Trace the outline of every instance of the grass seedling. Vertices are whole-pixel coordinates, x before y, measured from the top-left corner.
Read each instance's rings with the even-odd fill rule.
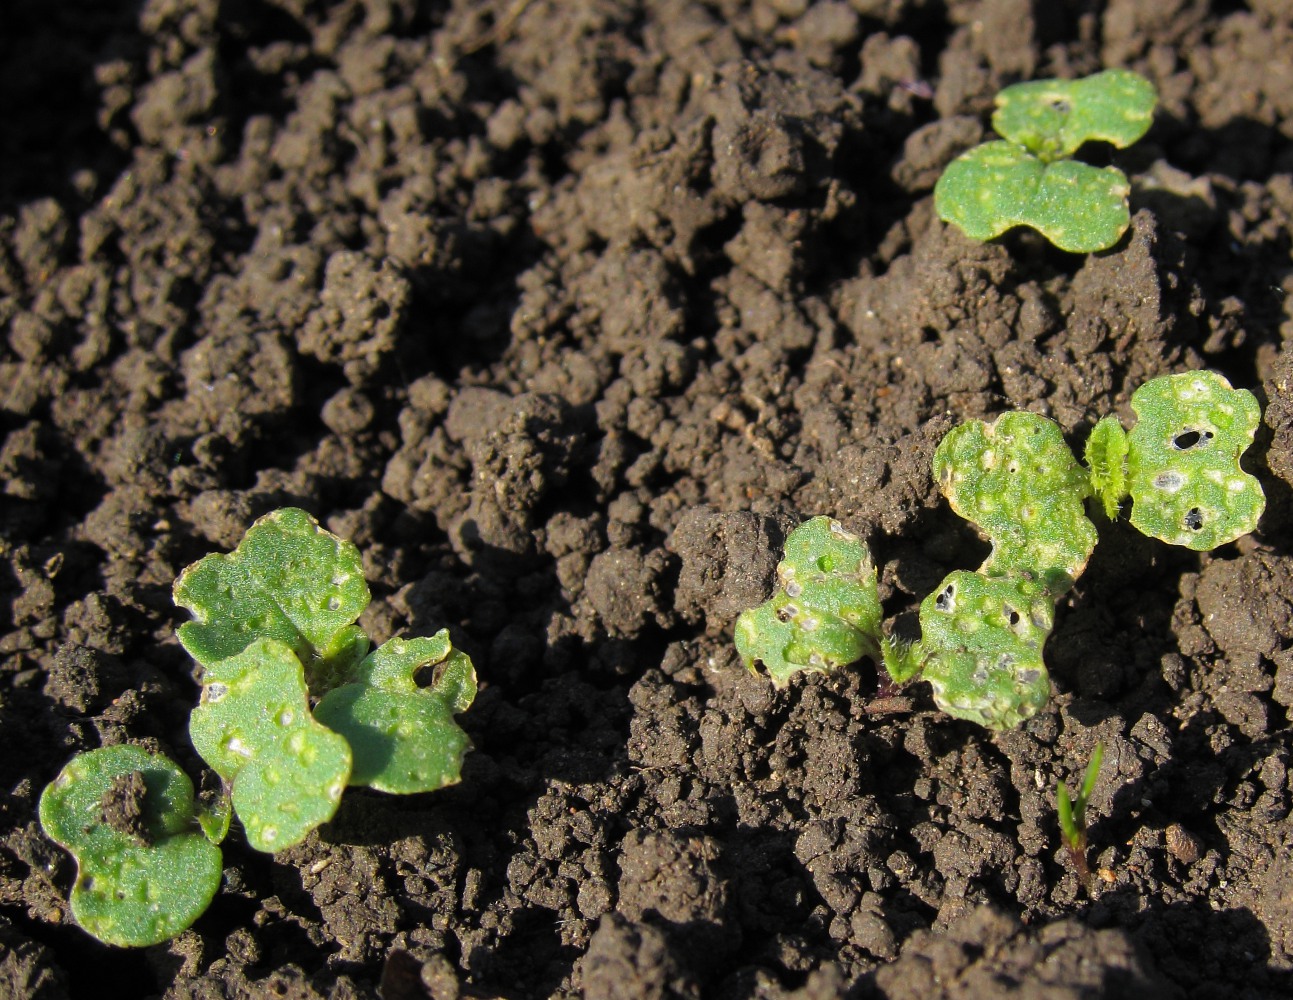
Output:
[[[1087,862],[1088,833],[1086,819],[1086,810],[1097,781],[1103,757],[1103,743],[1097,743],[1093,750],[1081,785],[1076,796],[1071,796],[1068,787],[1062,781],[1057,784],[1056,797],[1058,819],[1062,842],[1066,848],[1083,886],[1090,890],[1092,878]]]
[[[934,452],[933,475],[953,509],[980,529],[993,547],[977,571],[955,570],[920,605],[921,641],[906,646],[884,633],[872,559],[865,544],[828,518],[814,518],[790,533],[778,572],[780,586],[768,602],[739,616],[735,636],[739,655],[750,670],[760,661],[779,688],[799,671],[827,671],[867,655],[880,660],[894,684],[918,677],[932,684],[935,703],[946,713],[998,731],[1015,727],[1045,707],[1051,689],[1042,651],[1053,624],[1056,603],[1082,573],[1097,542],[1097,529],[1086,513],[1086,501],[1096,499],[1111,518],[1132,500],[1131,524],[1151,537],[1198,550],[1215,548],[1255,529],[1265,505],[1260,483],[1240,467],[1240,457],[1252,442],[1261,414],[1256,398],[1211,371],[1157,377],[1137,390],[1130,401],[1138,421],[1128,433],[1112,415],[1098,422],[1086,446],[1086,467],[1075,458],[1056,423],[1035,413],[1004,413],[993,422],[971,421],[949,431]]]
[[[218,888],[222,864],[218,844],[228,832],[231,811],[240,820],[249,846],[270,853],[290,848],[334,815],[347,784],[394,793],[428,792],[458,782],[469,741],[453,717],[470,706],[477,691],[472,660],[452,646],[446,629],[431,637],[389,640],[375,650],[356,622],[370,601],[358,549],[329,532],[302,510],[285,508],[257,520],[233,553],[209,555],[186,569],[174,584],[175,602],[194,616],[178,630],[179,641],[202,667],[200,701],[190,717],[190,736],[198,753],[222,781],[223,797],[210,811],[194,808],[192,783],[174,763],[132,747],[113,747],[78,755],[42,794],[39,819],[49,836],[77,856],[79,874],[72,895],[72,913],[81,927],[110,944],[147,945],[167,939],[196,920]]]
[[[935,186],[935,210],[942,220],[955,224],[974,240],[988,241],[1019,225],[1031,226],[1062,250],[1083,253],[1106,249],[1116,243],[1131,223],[1128,202],[1130,186],[1125,174],[1116,167],[1095,167],[1070,158],[1086,141],[1099,140],[1123,149],[1143,136],[1151,124],[1157,96],[1149,81],[1129,70],[1111,69],[1077,81],[1049,80],[1020,83],[999,92],[992,126],[1004,138],[974,147],[950,163]]]

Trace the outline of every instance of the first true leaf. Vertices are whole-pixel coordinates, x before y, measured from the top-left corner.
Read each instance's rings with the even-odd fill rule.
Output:
[[[367,653],[367,640],[354,624],[371,599],[356,546],[324,529],[305,511],[286,507],[256,520],[233,553],[208,555],[182,572],[174,587],[175,604],[192,612],[194,619],[178,629],[179,642],[204,668],[239,653],[259,639],[273,639],[290,647],[311,674],[324,662],[341,671]]]

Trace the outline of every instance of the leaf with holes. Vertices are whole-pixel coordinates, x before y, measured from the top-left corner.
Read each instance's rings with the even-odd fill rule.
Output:
[[[1138,141],[1150,128],[1158,96],[1148,80],[1134,72],[1122,69],[1109,69],[1078,80],[1051,79],[1017,83],[997,93],[992,124],[997,133],[1046,162],[1073,155],[1085,142],[1099,140],[1123,149]]]
[[[231,554],[211,554],[185,569],[174,585],[174,602],[195,617],[177,630],[181,644],[204,668],[241,652],[258,639],[274,639],[289,646],[305,666],[316,691],[342,681],[350,670],[368,651],[368,639],[354,624],[369,602],[369,591],[363,576],[361,558],[354,545],[323,529],[307,512],[293,508],[284,508],[258,519]]]
[[[932,472],[955,512],[980,527],[994,547],[979,571],[988,576],[1029,574],[1055,596],[1067,591],[1086,565],[1097,540],[1096,529],[1086,515],[1084,501],[1090,490],[1089,479],[1070,451],[1056,422],[1036,414],[1018,411],[1002,414],[990,425],[976,419],[956,427],[943,438],[935,452]]]
[[[946,577],[939,589],[924,600],[920,607],[922,678],[931,684],[937,706],[947,714],[997,730],[1011,729],[1032,717],[1046,704],[1051,687],[1041,652],[1053,625],[1054,606],[1050,597],[1041,586],[1019,575],[990,577],[969,571],[956,571]]]
[[[784,558],[777,566],[779,587],[769,601],[738,616],[734,640],[743,663],[752,673],[760,662],[776,687],[782,687],[797,672],[824,672],[851,663],[866,655],[879,656],[882,612],[879,602],[875,567],[866,544],[829,517],[816,517],[795,528],[787,538]]]
[[[1260,405],[1250,391],[1234,388],[1217,372],[1197,371],[1156,378],[1138,388],[1130,400],[1138,422],[1128,434],[1128,490],[1133,500],[1131,523],[1148,536],[1196,550],[1211,550],[1255,529],[1266,504],[1259,482],[1240,467],[1240,457],[1252,442],[1261,417]]]
[[[167,940],[191,925],[210,903],[221,883],[222,853],[198,828],[192,783],[173,761],[135,746],[119,745],[77,755],[44,791],[39,802],[39,820],[46,834],[75,856],[78,872],[70,900],[73,916],[83,929],[106,943],[121,946],[147,946]]]
[[[309,832],[333,816],[351,771],[351,749],[344,738],[319,723],[311,716],[303,668],[291,647],[274,639],[258,639],[237,655],[212,664],[204,673],[201,701],[190,717],[190,736],[197,751],[230,788],[233,809],[242,822],[250,845],[259,850],[273,852],[298,844]]]
[[[430,791],[457,783],[461,777],[461,764],[471,742],[452,717],[470,706],[476,693],[476,675],[469,657],[453,648],[446,628],[431,638],[391,639],[369,655],[357,669],[355,681],[334,689],[320,701],[315,710],[315,719],[346,738],[354,754],[350,783],[388,792],[406,794]],[[435,668],[430,686],[419,687],[417,674],[429,667]]]

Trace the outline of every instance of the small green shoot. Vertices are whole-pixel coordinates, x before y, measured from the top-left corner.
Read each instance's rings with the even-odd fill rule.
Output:
[[[1130,186],[1124,173],[1115,167],[1095,167],[1069,158],[1086,142],[1099,139],[1122,149],[1140,139],[1149,128],[1157,98],[1152,85],[1137,73],[1113,68],[1077,81],[1047,80],[1015,84],[997,94],[993,125],[1003,140],[990,141],[968,151],[949,164],[935,187],[935,210],[942,220],[955,224],[974,240],[988,241],[1019,225],[1031,226],[1062,250],[1081,253],[1106,249],[1116,243],[1130,224],[1128,201]]]
[[[1056,789],[1057,811],[1062,842],[1067,850],[1082,883],[1089,890],[1092,883],[1091,873],[1087,861],[1088,832],[1086,818],[1086,811],[1097,781],[1103,757],[1103,743],[1097,743],[1093,750],[1081,785],[1076,796],[1072,797],[1065,783],[1059,782]]]
[[[85,752],[71,760],[41,795],[38,818],[46,834],[75,857],[78,873],[70,897],[73,916],[81,927],[104,942],[120,946],[144,946],[162,942],[190,926],[206,908],[219,888],[222,869],[221,851],[201,830],[191,781],[172,761],[127,744]]]
[[[895,685],[919,678],[931,682],[936,704],[946,713],[1000,731],[1018,726],[1043,708],[1049,697],[1049,679],[1042,652],[1053,623],[1056,601],[1072,588],[1094,549],[1098,531],[1086,513],[1085,500],[1097,498],[1108,516],[1116,517],[1128,496],[1133,502],[1131,523],[1147,535],[1195,549],[1214,548],[1255,529],[1265,503],[1260,484],[1238,465],[1261,417],[1256,398],[1212,372],[1192,372],[1152,379],[1131,396],[1138,423],[1128,434],[1112,415],[1097,422],[1085,450],[1088,469],[1079,464],[1054,421],[1026,412],[1005,413],[992,422],[970,421],[948,432],[935,451],[932,473],[953,509],[983,531],[993,548],[977,571],[956,570],[920,605],[921,640],[911,645],[884,633],[873,562],[865,545],[828,518],[814,518],[790,534],[778,573],[780,585],[769,602],[738,616],[734,637],[741,659],[751,671],[761,661],[778,688],[800,671],[827,671],[866,656],[878,659]]]

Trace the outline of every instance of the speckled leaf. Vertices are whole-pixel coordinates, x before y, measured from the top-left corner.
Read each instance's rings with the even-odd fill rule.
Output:
[[[204,674],[201,700],[190,719],[190,736],[201,757],[230,785],[233,806],[254,848],[275,852],[293,845],[333,815],[350,774],[351,756],[346,740],[311,718],[303,668],[292,649],[283,643],[262,638],[239,654],[214,664]]]
[[[958,226],[971,238],[982,241],[992,239],[1021,224],[1037,229],[1058,248],[1075,253],[1095,252],[1113,246],[1131,223],[1127,199],[1130,189],[1126,176],[1115,167],[1096,167],[1068,160],[1047,165],[1013,142],[995,141],[975,147],[954,160],[945,170],[935,186],[935,209],[940,218]]]
[[[172,761],[134,746],[120,745],[79,754],[41,794],[39,820],[48,835],[75,856],[79,870],[70,898],[74,919],[88,932],[106,943],[122,946],[146,946],[169,939],[193,923],[206,908],[221,885],[221,851],[196,828],[192,783]],[[144,788],[140,818],[142,838],[114,827],[105,820],[103,804],[115,780],[139,772]]]
[[[1146,535],[1196,550],[1213,549],[1255,529],[1266,504],[1259,481],[1241,469],[1239,459],[1252,442],[1261,417],[1260,405],[1250,391],[1234,388],[1217,372],[1197,371],[1156,378],[1138,388],[1130,401],[1138,421],[1128,435],[1128,487],[1133,500],[1131,523]]]
[[[1053,624],[1053,605],[1042,587],[1019,576],[987,577],[978,573],[958,570],[946,577],[938,590],[923,601],[919,612],[922,635],[919,647],[924,663],[921,678],[930,682],[937,706],[948,714],[998,731],[1013,728],[1037,713],[1046,703],[1050,694],[1049,678],[1041,653]]]
[[[356,671],[356,681],[332,690],[315,708],[316,719],[348,740],[354,760],[350,783],[393,793],[415,793],[438,789],[460,781],[462,761],[471,744],[452,716],[470,706],[476,691],[475,671],[468,656],[453,649],[446,629],[429,638],[391,639],[369,655]],[[435,667],[430,686],[420,687],[417,682],[418,673],[429,667]]]
[[[933,458],[933,475],[955,511],[982,529],[994,547],[979,571],[987,575],[1032,574],[1053,596],[1068,590],[1084,568],[1097,541],[1096,529],[1085,513],[1084,500],[1090,489],[1088,477],[1074,458],[1057,424],[1047,418],[1029,412],[1008,412],[989,424],[974,420],[956,427],[942,439]]]
[[[308,513],[294,508],[283,508],[257,520],[232,554],[211,554],[184,570],[174,585],[174,603],[194,614],[194,620],[183,624],[177,632],[182,645],[204,667],[239,653],[257,639],[274,639],[289,646],[313,674],[317,668],[333,683],[368,652],[368,640],[353,624],[371,599],[356,546],[323,529]]]
[[[823,672],[851,663],[865,655],[878,655],[882,616],[874,566],[866,545],[831,518],[818,516],[797,527],[787,538],[785,557],[776,569],[780,586],[769,601],[738,616],[734,639],[742,661],[752,672],[760,662],[777,688],[785,685],[794,674],[802,671]]]
[[[1152,123],[1157,94],[1148,80],[1136,73],[1122,69],[1110,69],[1082,79],[1069,81],[1052,79],[1019,83],[1003,89],[996,97],[993,125],[998,134],[1047,161],[1070,156],[1087,141],[1100,140],[1121,148],[1131,145],[1143,136]]]

